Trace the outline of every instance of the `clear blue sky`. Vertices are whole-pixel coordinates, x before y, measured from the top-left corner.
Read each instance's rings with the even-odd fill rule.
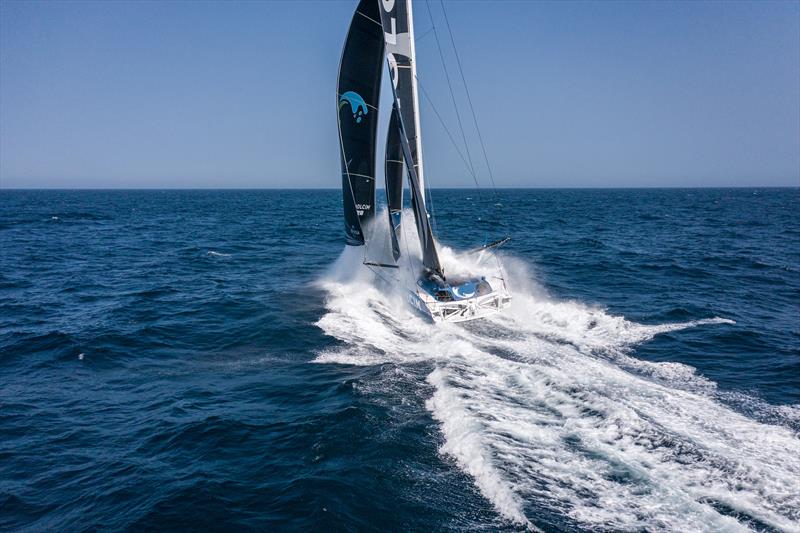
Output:
[[[1,1],[0,6],[0,187],[337,187],[340,179],[334,91],[340,51],[356,0],[305,2],[145,2]],[[460,2],[448,1],[448,11],[498,186],[703,186],[800,185],[800,2]],[[469,186],[472,181],[427,103],[422,105],[422,128],[428,179],[432,186]],[[420,78],[453,132],[460,138],[437,50],[425,2],[415,2]],[[437,0],[431,5],[443,44],[448,41]],[[473,133],[473,154],[481,158]]]

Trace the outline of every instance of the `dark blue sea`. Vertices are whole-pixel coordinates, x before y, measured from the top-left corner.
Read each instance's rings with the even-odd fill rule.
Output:
[[[498,254],[514,297],[510,309],[475,323],[434,325],[420,318],[362,271],[357,249],[344,250],[339,190],[101,191],[0,191],[0,531],[169,530],[429,531],[433,530],[656,531],[799,531],[800,520],[800,189],[674,189],[662,190],[433,190],[435,226],[447,272],[467,260],[460,252],[509,234],[513,239]]]

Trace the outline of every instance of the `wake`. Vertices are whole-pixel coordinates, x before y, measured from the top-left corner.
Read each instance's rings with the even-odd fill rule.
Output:
[[[465,325],[430,324],[410,312],[401,297],[377,289],[351,247],[320,283],[327,293],[326,312],[317,323],[324,332],[342,341],[342,346],[319,354],[315,362],[359,365],[429,363],[434,367],[426,379],[434,391],[425,405],[439,425],[445,440],[440,452],[452,458],[504,518],[524,527],[535,528],[538,510],[546,509],[588,529],[631,530],[727,530],[773,529],[800,532],[800,438],[788,427],[766,424],[747,417],[720,402],[713,383],[685,364],[645,362],[630,355],[633,347],[667,331],[733,322],[722,318],[658,325],[641,325],[578,302],[553,300],[530,283],[523,264],[506,261],[513,298],[512,307],[494,317]],[[446,267],[466,261],[443,247]],[[795,419],[800,415],[796,407],[784,407],[777,411]]]

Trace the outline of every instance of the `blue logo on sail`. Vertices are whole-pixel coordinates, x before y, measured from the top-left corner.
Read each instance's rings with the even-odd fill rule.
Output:
[[[364,115],[368,113],[367,105],[361,96],[355,92],[351,91],[347,91],[340,96],[339,103],[339,109],[341,110],[345,105],[349,104],[354,117],[357,123],[361,122]]]

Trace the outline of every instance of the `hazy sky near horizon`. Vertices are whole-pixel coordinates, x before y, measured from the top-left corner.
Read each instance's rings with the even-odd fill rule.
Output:
[[[335,89],[340,52],[356,1],[260,2],[145,2],[23,1],[0,0],[0,187],[336,187],[340,184]],[[447,10],[498,187],[684,186],[800,186],[800,2],[573,2],[447,1]],[[430,8],[443,46],[450,45],[439,1],[414,3],[420,79],[457,141],[461,138],[431,26]],[[426,174],[433,188],[474,184],[427,101],[420,102]],[[467,129],[474,160],[483,161],[474,131]],[[451,53],[446,50],[452,80],[460,79]],[[461,105],[466,127],[472,123],[467,106]],[[481,184],[488,184],[487,171],[480,166]],[[456,86],[460,103],[465,103],[463,90]]]

